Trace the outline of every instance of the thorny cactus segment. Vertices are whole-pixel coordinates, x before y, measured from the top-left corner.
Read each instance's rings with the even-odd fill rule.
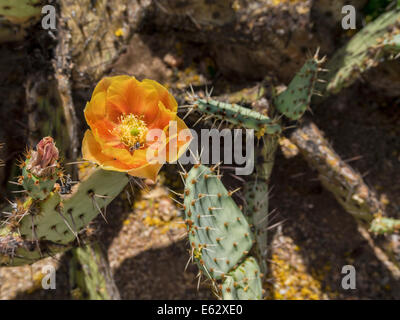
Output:
[[[100,213],[106,219],[105,210],[106,206],[120,193],[128,182],[128,178],[126,174],[118,172],[107,171],[97,168],[86,179],[74,187],[71,194],[61,194],[53,191],[45,200],[35,200],[30,197],[12,204],[10,209],[6,212],[9,216],[6,221],[6,227],[0,230],[0,265],[9,265],[13,266],[33,263],[38,260],[45,257],[67,249],[69,243],[78,238],[79,242],[79,235],[90,222]]]
[[[41,202],[36,202],[32,203],[26,215],[22,219],[19,226],[19,232],[26,240],[46,240],[61,244],[66,244],[74,240],[82,229],[99,214],[106,215],[102,211],[123,189],[128,182],[128,176],[123,173],[103,170],[99,168],[94,171],[87,179],[81,182],[73,189],[71,194],[64,195],[56,193],[52,194],[49,198]]]
[[[335,152],[319,130],[313,123],[305,122],[300,127],[292,133],[291,140],[299,149],[309,164],[319,172],[319,178],[326,189],[333,193],[337,200],[347,211],[357,218],[361,218],[366,221],[372,221],[373,215],[383,213],[383,208],[374,191],[369,188],[365,183],[361,175],[353,170],[348,164],[341,159],[339,155]]]
[[[378,216],[371,222],[370,231],[377,234],[392,234],[390,233],[400,232],[400,219],[396,219],[379,216]]]
[[[255,158],[256,160],[254,173],[245,180],[243,192],[244,190],[245,205],[244,212],[254,234],[255,240],[255,254],[263,273],[267,273],[267,265],[266,261],[267,257],[267,245],[268,213],[269,181],[275,161],[275,156],[278,143],[278,135],[264,135],[259,143],[260,144],[255,151]]]
[[[69,247],[44,241],[40,243],[40,251],[38,248],[38,243],[35,241],[28,241],[24,239],[16,233],[12,233],[8,228],[4,229],[0,229],[0,266],[17,266],[31,264],[38,260],[65,250]]]
[[[334,55],[327,66],[329,73],[327,77],[329,82],[326,87],[326,91],[330,93],[338,93],[342,88],[350,86],[353,82],[359,78],[362,73],[386,60],[396,59],[400,51],[400,9],[393,9],[393,10],[383,14],[365,27],[359,32],[343,47]]]
[[[77,299],[102,300],[120,300],[120,296],[112,276],[111,269],[108,263],[106,256],[100,244],[98,243],[93,243],[72,250],[72,256],[70,267],[70,282],[75,287],[72,291],[72,295]]]
[[[252,257],[249,257],[235,269],[227,274],[223,281],[222,286],[222,294],[224,300],[261,300],[262,298],[263,292],[261,279],[262,275],[256,260]]]
[[[40,17],[41,13],[42,6],[44,5],[44,0],[12,0],[14,1],[6,0],[0,0],[0,17],[4,17],[7,20],[13,23],[18,24],[24,23],[31,19],[35,18]]]
[[[186,222],[189,234],[189,238],[192,249],[192,256],[205,275],[214,280],[221,279],[236,265],[247,255],[252,246],[253,240],[253,236],[248,223],[240,210],[231,197],[231,193],[227,191],[216,172],[209,168],[202,165],[194,165],[187,175],[185,182],[184,206],[185,212]]]
[[[391,54],[394,59],[399,57],[400,49],[400,34],[399,30],[400,26],[400,23],[398,23],[397,30],[396,34],[395,31],[393,31],[397,29],[392,29],[392,33],[395,34],[390,37],[378,40],[378,43],[381,43],[383,46],[383,50],[388,53]]]
[[[256,161],[255,165],[254,172],[252,179],[259,181],[263,181],[268,182],[270,178],[275,161],[275,156],[278,145],[278,136],[268,135],[262,136],[262,142],[255,151],[255,157]]]
[[[315,169],[319,172],[319,178],[323,186],[332,193],[345,210],[353,216],[357,222],[359,232],[373,250],[378,253],[376,255],[381,262],[392,273],[394,278],[400,279],[400,272],[397,266],[398,262],[393,254],[389,252],[385,253],[386,249],[382,250],[377,247],[366,229],[376,233],[386,233],[394,232],[399,226],[395,221],[384,217],[385,213],[385,208],[379,200],[375,191],[364,182],[363,177],[344,161],[339,156],[331,147],[315,124],[308,121],[300,124],[299,128],[294,131],[291,136],[291,141],[297,146],[307,162]]]
[[[21,162],[22,172],[22,176],[20,177],[18,182],[23,186],[29,196],[30,196],[35,200],[42,200],[48,197],[53,190],[55,186],[57,179],[62,176],[62,171],[58,162],[59,153],[52,138],[50,137],[44,137],[37,145],[36,150],[29,150],[25,161]]]
[[[229,124],[243,128],[256,130],[256,136],[262,136],[265,134],[280,134],[282,130],[277,121],[272,119],[266,115],[262,114],[250,109],[234,104],[225,103],[208,98],[206,99],[198,99],[193,102],[192,106],[192,110],[196,110],[204,116],[204,119],[210,119],[216,121],[218,120],[225,121]]]
[[[13,42],[23,40],[27,33],[27,29],[39,20],[41,15],[41,9],[46,3],[42,0],[0,0],[0,43],[7,42]]]
[[[318,51],[313,58],[307,60],[301,69],[292,80],[285,91],[278,95],[274,100],[274,104],[278,111],[293,120],[298,120],[309,107],[312,95],[314,94],[314,90],[315,84],[318,79],[318,72],[322,70],[320,66],[325,60],[326,58],[318,59]]]
[[[263,273],[267,273],[267,251],[268,247],[267,240],[268,218],[268,182],[261,180],[257,181],[252,181],[245,184],[244,189],[244,196],[246,200],[246,207],[244,212],[250,225],[253,230],[255,236],[256,242],[255,246],[256,248],[257,260],[259,261],[260,267]]]

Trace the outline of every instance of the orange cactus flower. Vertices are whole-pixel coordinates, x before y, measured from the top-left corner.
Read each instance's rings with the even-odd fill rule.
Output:
[[[141,82],[131,76],[116,76],[103,78],[94,89],[91,100],[87,104],[84,111],[85,118],[91,130],[86,131],[82,144],[82,150],[83,158],[96,163],[106,170],[125,172],[133,176],[147,178],[155,181],[159,171],[163,164],[161,154],[169,162],[174,162],[186,151],[192,138],[190,131],[184,122],[177,115],[177,103],[174,97],[161,85],[155,81],[146,79]]]

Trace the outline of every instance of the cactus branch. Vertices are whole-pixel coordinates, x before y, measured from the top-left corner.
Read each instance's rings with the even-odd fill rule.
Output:
[[[335,54],[327,65],[329,72],[327,76],[328,82],[326,86],[326,91],[332,94],[337,93],[343,88],[349,86],[358,79],[368,70],[380,64],[384,61],[397,59],[400,51],[400,9],[394,9],[383,14],[374,21],[370,23],[360,31],[343,47]]]
[[[377,197],[375,192],[367,186],[360,175],[345,162],[340,157],[332,148],[321,132],[314,123],[307,121],[301,124],[299,128],[292,133],[290,139],[299,149],[303,156],[312,167],[318,170],[319,174],[319,178],[324,187],[330,191],[344,208],[348,212],[357,218],[370,222],[375,214],[381,214],[383,210],[382,206]]]
[[[395,279],[400,279],[400,269],[397,261],[391,254],[386,252],[377,246],[367,230],[369,229],[374,232],[379,233],[383,231],[395,230],[399,226],[399,222],[395,220],[386,218],[382,218],[384,211],[374,191],[367,186],[360,175],[339,157],[326,140],[316,125],[311,122],[307,121],[302,123],[300,127],[292,133],[291,140],[299,149],[303,156],[312,168],[316,169],[319,173],[319,178],[323,186],[332,193],[345,210],[349,213],[353,215],[358,223],[358,228],[361,235],[367,242],[377,257],[391,272]]]
[[[72,250],[72,257],[70,265],[70,280],[72,288],[72,294],[74,299],[105,300],[120,300],[120,295],[113,278],[113,276],[104,251],[100,243],[96,242]]]

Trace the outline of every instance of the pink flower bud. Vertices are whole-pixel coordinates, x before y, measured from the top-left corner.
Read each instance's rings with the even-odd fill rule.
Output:
[[[47,176],[52,174],[55,170],[55,164],[59,157],[59,153],[57,148],[52,137],[45,137],[38,143],[36,147],[36,151],[31,151],[31,158],[27,167],[29,171],[37,176]]]

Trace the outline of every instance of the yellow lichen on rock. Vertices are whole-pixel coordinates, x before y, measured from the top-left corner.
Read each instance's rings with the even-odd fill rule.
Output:
[[[183,219],[179,216],[179,212],[178,210],[169,196],[167,191],[162,186],[157,186],[149,192],[142,191],[140,198],[136,201],[135,200],[134,208],[140,215],[143,223],[147,226],[154,227],[162,233],[165,233],[172,229],[186,228]]]
[[[320,273],[309,272],[301,256],[301,248],[293,243],[292,239],[288,237],[280,236],[280,247],[272,249],[273,251],[271,258],[269,277],[265,286],[267,299],[286,300],[314,300],[329,299],[326,289],[322,287],[321,282],[323,278]]]
[[[308,0],[272,0],[272,4],[275,5],[279,5],[283,3],[287,3],[294,4],[302,2],[306,2]]]

